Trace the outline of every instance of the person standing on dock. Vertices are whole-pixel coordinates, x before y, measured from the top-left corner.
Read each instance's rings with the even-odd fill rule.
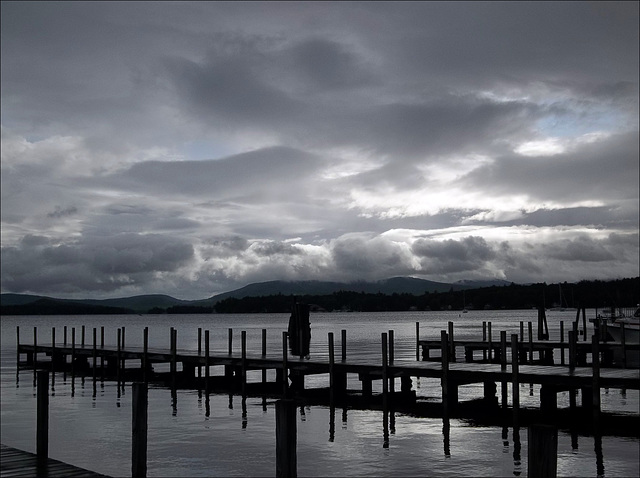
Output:
[[[292,355],[302,357],[309,358],[310,350],[310,341],[311,333],[309,316],[310,308],[308,304],[303,304],[295,302],[293,306],[291,315],[289,321],[288,329],[290,350]]]

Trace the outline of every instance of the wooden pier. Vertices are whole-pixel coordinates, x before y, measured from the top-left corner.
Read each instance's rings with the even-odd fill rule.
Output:
[[[342,333],[342,353],[336,358],[332,332],[328,336],[328,358],[311,360],[293,356],[288,352],[288,333],[282,333],[282,353],[267,353],[266,333],[263,329],[261,352],[249,352],[246,346],[246,331],[241,334],[241,353],[233,352],[231,344],[232,330],[229,331],[229,348],[227,353],[210,353],[209,331],[205,331],[202,344],[202,329],[198,331],[198,350],[178,350],[177,330],[171,329],[171,345],[168,350],[148,346],[148,329],[144,330],[143,347],[124,346],[124,328],[118,330],[117,346],[104,346],[103,333],[99,344],[95,328],[92,343],[88,345],[83,338],[79,345],[73,336],[71,343],[56,341],[54,328],[51,343],[21,343],[18,329],[17,359],[19,368],[47,369],[53,371],[65,371],[84,376],[93,376],[94,380],[107,378],[119,381],[161,381],[172,387],[212,390],[230,390],[235,393],[290,398],[313,396],[323,402],[351,400],[360,403],[395,402],[416,403],[416,393],[412,388],[412,378],[432,378],[441,381],[442,406],[454,412],[459,406],[458,387],[468,384],[483,384],[484,392],[482,399],[487,405],[498,405],[497,383],[502,384],[502,407],[507,408],[506,390],[509,384],[514,392],[521,382],[540,385],[540,410],[547,412],[557,410],[557,393],[581,391],[583,409],[600,408],[599,395],[601,388],[640,389],[640,369],[609,368],[604,360],[609,346],[594,338],[589,342],[577,343],[572,330],[569,342],[520,342],[516,333],[507,341],[503,331],[499,341],[452,342],[453,331],[451,323],[449,333],[442,331],[440,341],[420,340],[417,332],[416,347],[422,347],[422,360],[395,359],[393,349],[393,331],[381,334],[381,357],[378,363],[346,356],[346,332]],[[548,350],[570,350],[567,365],[549,365]],[[327,387],[305,390],[305,376],[328,375]],[[348,374],[357,376],[361,386],[355,390],[346,388]],[[261,381],[247,382],[248,371],[262,371]],[[455,351],[459,346],[465,349],[465,362],[456,362]],[[372,381],[382,380],[382,394],[373,394]],[[169,364],[169,372],[159,373],[153,370],[155,364]],[[487,358],[479,362],[473,360],[473,352],[481,349]],[[519,408],[517,393],[512,393],[512,408]],[[222,368],[225,373],[215,376],[211,374],[212,367]],[[267,371],[275,371],[275,381],[267,381]],[[536,351],[544,357],[537,362],[531,359]],[[429,352],[439,348],[439,356],[435,357]],[[518,350],[509,360],[508,351]],[[396,390],[397,378],[401,387]],[[588,355],[592,363],[585,362]]]
[[[82,477],[89,478],[108,478],[107,476],[49,458],[45,460],[40,460],[36,454],[17,449],[1,444],[0,449],[1,453],[0,458],[0,477],[4,478],[15,477],[31,477],[38,476],[54,478],[56,477],[65,478],[78,478]]]

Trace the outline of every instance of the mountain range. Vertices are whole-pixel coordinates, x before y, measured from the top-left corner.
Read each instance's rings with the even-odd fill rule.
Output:
[[[347,283],[324,281],[271,281],[251,284],[233,291],[222,293],[205,299],[195,300],[181,300],[164,294],[140,295],[131,297],[104,299],[61,299],[44,296],[8,293],[0,294],[0,304],[3,314],[10,315],[16,313],[34,313],[39,309],[47,308],[57,310],[61,313],[145,313],[154,308],[163,309],[171,307],[213,307],[218,301],[229,298],[259,297],[282,294],[286,296],[295,295],[329,295],[339,291],[349,291],[389,295],[394,294],[405,294],[420,295],[426,292],[445,292],[451,290],[462,290],[493,286],[504,286],[512,284],[503,280],[463,281],[452,283],[444,283],[409,277],[396,277],[373,282],[362,281]]]

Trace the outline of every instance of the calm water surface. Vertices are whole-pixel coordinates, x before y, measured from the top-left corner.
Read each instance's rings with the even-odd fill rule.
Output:
[[[442,420],[394,414],[388,445],[384,449],[383,412],[335,409],[312,406],[298,409],[298,475],[308,476],[527,476],[527,429],[521,428],[518,436],[499,427],[478,427],[461,420],[450,420],[450,445],[445,451]],[[207,408],[206,397],[197,391],[178,391],[175,402],[167,388],[149,389],[148,476],[275,476],[275,402],[222,394],[211,394]],[[38,342],[50,342],[52,327],[56,327],[57,341],[62,340],[63,326],[76,328],[76,342],[80,341],[80,328],[86,325],[86,342],[91,344],[93,327],[105,326],[105,343],[116,345],[118,327],[126,326],[126,345],[142,345],[143,329],[148,326],[150,347],[169,347],[170,327],[178,329],[178,349],[197,349],[197,327],[210,331],[212,353],[227,351],[228,328],[234,329],[234,350],[240,351],[240,331],[247,331],[248,351],[260,351],[261,329],[266,328],[270,351],[281,351],[281,333],[287,328],[288,314],[219,314],[211,315],[76,316],[64,317],[40,316],[2,316],[1,399],[1,440],[3,444],[34,452],[36,396],[31,370],[16,371],[16,325],[20,326],[22,341],[32,343],[34,327],[38,327]],[[92,381],[57,373],[50,402],[50,457],[112,476],[131,476],[131,384],[120,392],[113,382],[98,383],[95,395]],[[311,315],[312,337],[311,358],[327,357],[327,333],[333,332],[340,351],[340,331],[346,328],[348,357],[361,356],[381,363],[381,333],[394,329],[396,358],[415,359],[415,323],[420,322],[421,338],[438,338],[449,320],[455,323],[455,339],[482,338],[482,321],[491,321],[494,340],[498,340],[500,330],[518,334],[520,321],[533,321],[535,333],[537,311],[519,311],[374,313],[320,313]],[[561,431],[558,438],[558,473],[562,476],[639,476],[639,439],[610,436],[602,438],[602,454],[597,453],[594,437],[578,436],[577,448],[570,435]],[[602,390],[602,409],[624,413],[638,413],[638,391]],[[440,401],[440,382],[414,378],[414,388],[421,399]],[[576,312],[548,312],[551,339],[558,338],[561,319],[567,330]],[[538,406],[538,390],[524,383],[520,392],[522,406]],[[482,397],[482,385],[461,386],[460,399]],[[327,377],[307,377],[306,386],[327,386]],[[568,397],[561,394],[558,400],[560,407],[568,405]],[[357,377],[350,377],[349,388],[359,388]],[[260,371],[249,375],[249,380],[260,380]],[[520,456],[513,444],[520,439]],[[381,383],[374,383],[374,393]]]

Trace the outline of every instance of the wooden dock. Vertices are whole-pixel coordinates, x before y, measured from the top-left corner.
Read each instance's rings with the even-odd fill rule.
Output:
[[[1,453],[0,458],[0,477],[4,478],[15,477],[31,477],[38,476],[54,478],[56,477],[67,478],[83,477],[90,478],[108,477],[104,475],[97,473],[49,458],[45,460],[39,460],[36,454],[17,449],[1,444],[0,449]]]
[[[19,368],[47,369],[53,371],[65,371],[98,379],[113,379],[119,381],[161,381],[173,387],[213,390],[228,390],[243,394],[267,395],[286,398],[325,394],[331,400],[357,396],[359,401],[395,400],[415,403],[416,393],[412,389],[412,377],[439,379],[442,390],[442,404],[454,411],[459,402],[458,387],[475,383],[484,385],[484,401],[493,404],[498,402],[496,384],[501,382],[503,391],[502,404],[506,407],[506,387],[509,383],[515,392],[520,383],[540,384],[540,410],[551,411],[557,409],[557,392],[582,390],[583,408],[599,408],[599,392],[601,388],[640,389],[640,369],[609,368],[600,359],[606,355],[607,345],[595,340],[577,345],[575,339],[566,343],[522,343],[515,333],[507,343],[504,331],[499,342],[472,342],[458,343],[450,340],[446,331],[442,331],[441,341],[417,341],[417,347],[423,348],[423,360],[393,359],[393,331],[381,334],[381,358],[379,363],[347,357],[344,331],[341,354],[335,356],[332,332],[328,336],[328,358],[310,360],[289,354],[287,332],[282,333],[282,353],[267,353],[265,329],[261,352],[249,352],[246,348],[246,332],[242,332],[242,353],[232,352],[230,331],[229,352],[211,354],[209,346],[209,331],[205,331],[203,344],[201,329],[198,334],[198,350],[179,350],[177,346],[177,330],[171,329],[171,345],[169,349],[148,347],[148,329],[144,331],[144,347],[124,346],[124,330],[118,329],[117,346],[105,346],[102,339],[98,344],[96,328],[93,332],[93,342],[88,346],[83,339],[80,344],[56,341],[54,328],[51,343],[21,343],[18,329],[17,359]],[[520,362],[521,355],[566,346],[571,350],[568,365],[549,365],[547,360]],[[488,360],[481,362],[470,360],[468,351],[465,362],[455,362],[455,349],[459,346],[488,352]],[[305,376],[328,374],[327,388],[305,390]],[[347,389],[347,374],[356,375],[362,385],[358,390]],[[262,371],[262,381],[247,383],[247,371]],[[590,355],[592,363],[579,365],[576,358],[580,350]],[[376,380],[382,381],[382,393],[374,396],[371,383]],[[162,373],[154,372],[154,364],[168,364],[171,371]],[[224,375],[211,376],[211,367],[224,368]],[[428,352],[439,345],[439,357],[432,357]],[[275,381],[267,381],[267,371],[275,371]],[[512,407],[519,407],[518,396],[513,392]],[[520,351],[507,362],[509,349]],[[397,378],[401,387],[396,391]]]

